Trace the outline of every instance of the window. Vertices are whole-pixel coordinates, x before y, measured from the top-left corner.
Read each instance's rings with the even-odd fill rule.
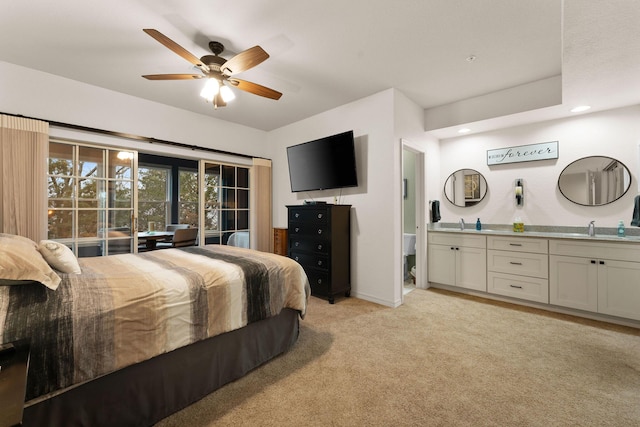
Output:
[[[212,243],[227,244],[230,236],[234,233],[240,232],[246,236],[248,242],[249,224],[249,168],[238,166],[210,163],[205,163],[204,186],[204,217],[205,243]]]
[[[171,197],[170,199],[171,168],[145,165],[138,166],[138,217],[139,231],[147,231],[150,222],[156,222],[156,229],[164,229],[167,223],[171,223],[170,218]]]
[[[135,152],[93,147],[53,140],[49,145],[48,174],[48,238],[60,241],[68,245],[78,257],[132,252],[132,221],[134,210],[133,178],[135,157]]]

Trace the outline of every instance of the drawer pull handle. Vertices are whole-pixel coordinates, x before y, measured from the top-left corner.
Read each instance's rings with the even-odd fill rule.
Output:
[[[319,235],[321,235],[323,231],[321,230],[323,229],[318,229],[318,231],[317,231]]]
[[[511,284],[510,287],[520,289],[522,289],[522,286],[516,285]]]
[[[296,227],[295,230],[295,232],[299,232],[300,228],[298,227]]]
[[[599,263],[600,265],[604,265],[606,263],[604,261],[600,260]]]
[[[295,216],[297,218],[301,215],[299,213],[295,213],[294,217]]]
[[[322,284],[322,279],[317,279],[317,283],[320,284]]]
[[[511,243],[508,245],[513,246],[518,246],[518,247],[522,246],[522,244],[516,243]]]
[[[318,266],[322,266],[323,264],[324,263],[320,260],[317,262]]]
[[[596,261],[594,260],[589,261],[592,263],[590,264],[596,264]]]
[[[300,242],[296,241],[295,244],[295,245],[297,248],[300,244]]]
[[[520,262],[515,262],[511,261],[510,264],[515,265],[522,265],[522,263]]]
[[[297,255],[295,258],[296,263],[297,262],[299,261],[299,257]]]
[[[321,214],[320,212],[317,216],[318,219],[321,219],[323,216],[322,212]]]
[[[318,250],[322,250],[323,246],[324,245],[320,244],[317,246]]]

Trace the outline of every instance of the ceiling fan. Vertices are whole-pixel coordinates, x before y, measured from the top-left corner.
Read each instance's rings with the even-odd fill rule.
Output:
[[[207,82],[200,95],[214,104],[214,108],[226,106],[227,102],[236,97],[225,82],[244,91],[271,99],[277,100],[281,97],[282,93],[255,83],[233,77],[237,74],[252,68],[269,58],[268,54],[259,46],[255,46],[240,53],[228,60],[218,55],[224,51],[224,47],[221,43],[214,41],[209,42],[209,47],[214,55],[206,55],[198,58],[176,43],[155,29],[143,29],[143,31],[168,48],[197,67],[203,74],[158,74],[141,76],[149,80],[186,80],[207,78]]]

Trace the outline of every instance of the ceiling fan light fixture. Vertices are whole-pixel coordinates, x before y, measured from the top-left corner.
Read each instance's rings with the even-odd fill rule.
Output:
[[[235,95],[231,89],[227,86],[223,85],[220,88],[220,93],[222,98],[224,102],[228,102],[233,100],[234,98],[235,100]]]
[[[207,100],[207,101],[212,102],[214,98],[218,93],[220,89],[220,84],[217,79],[212,78],[208,78],[206,83],[199,95]]]

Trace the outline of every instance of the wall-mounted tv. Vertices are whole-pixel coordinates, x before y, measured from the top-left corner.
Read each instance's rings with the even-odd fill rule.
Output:
[[[292,192],[297,192],[332,189],[358,186],[357,179],[353,130],[341,133],[289,147],[287,147],[287,152],[290,180]]]

